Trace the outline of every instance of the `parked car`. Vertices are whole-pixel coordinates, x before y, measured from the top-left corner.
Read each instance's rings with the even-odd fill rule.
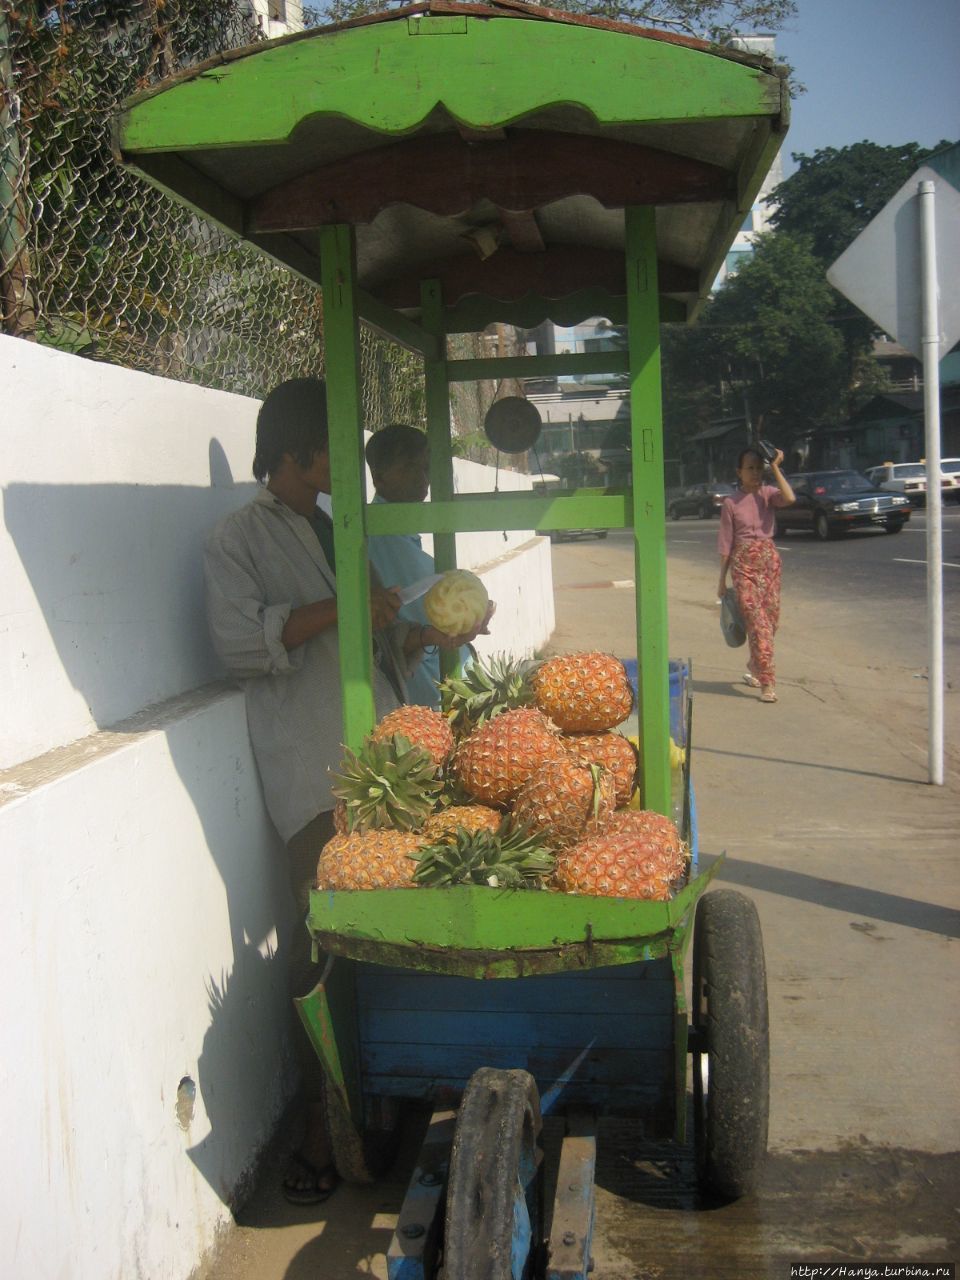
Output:
[[[711,518],[719,512],[725,498],[734,492],[732,485],[719,482],[694,484],[669,500],[667,510],[669,517],[677,521],[683,516],[696,516],[702,518]]]
[[[884,490],[903,493],[917,505],[925,505],[927,490],[925,461],[910,463],[886,463],[866,470],[867,477]],[[953,459],[941,459],[941,493],[944,500],[958,496],[960,492],[960,461]]]
[[[554,530],[549,532],[549,538],[552,544],[570,540],[576,540],[585,537],[595,536],[599,539],[606,539],[609,531],[605,529],[579,529],[575,530]]]
[[[878,488],[888,491],[901,493],[917,505],[922,505],[926,498],[926,470],[922,463],[887,463],[866,469],[865,476]]]
[[[952,493],[953,500],[960,503],[960,458],[941,458],[941,470],[945,476],[951,478],[954,482],[954,487]],[[948,492],[944,490],[943,494],[944,498],[948,498]]]
[[[906,496],[881,489],[861,473],[854,471],[825,471],[792,475],[788,478],[796,496],[795,505],[776,509],[776,535],[783,536],[790,530],[809,530],[823,541],[856,527],[880,527],[890,534],[899,533],[910,518],[912,504]]]

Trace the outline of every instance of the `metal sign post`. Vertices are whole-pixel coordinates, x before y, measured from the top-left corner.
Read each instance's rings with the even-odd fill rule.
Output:
[[[922,326],[921,339],[924,386],[925,445],[927,484],[927,529],[926,533],[928,632],[928,752],[930,782],[939,786],[944,783],[943,640],[942,520],[939,360],[940,356],[939,299],[936,244],[935,201],[936,186],[932,180],[919,182]]]
[[[927,532],[926,536],[928,653],[928,770],[930,783],[942,786],[944,777],[942,542],[939,361],[960,337],[960,292],[951,289],[943,300],[939,297],[938,276],[949,279],[960,269],[960,191],[932,168],[925,165],[913,175],[827,271],[828,281],[924,363],[925,458],[927,481]]]

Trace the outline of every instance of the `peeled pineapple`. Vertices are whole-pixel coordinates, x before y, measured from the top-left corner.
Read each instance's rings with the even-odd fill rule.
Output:
[[[423,603],[426,614],[431,624],[445,634],[456,636],[473,631],[481,624],[486,614],[489,602],[488,594],[481,579],[477,575],[465,570],[449,570],[429,590],[424,597]]]

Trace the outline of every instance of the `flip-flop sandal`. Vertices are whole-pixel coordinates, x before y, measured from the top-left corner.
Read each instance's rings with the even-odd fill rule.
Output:
[[[773,703],[777,702],[777,696],[775,690],[769,686],[765,686],[761,692],[760,701],[763,703]]]
[[[748,672],[742,676],[742,682],[746,685],[753,688],[760,688],[760,681],[754,676]]]
[[[291,1163],[299,1168],[303,1173],[288,1172],[281,1185],[282,1194],[289,1203],[296,1205],[314,1205],[322,1203],[328,1199],[338,1187],[340,1180],[333,1162],[319,1168],[301,1153],[292,1153]],[[302,1186],[297,1183],[308,1183]]]

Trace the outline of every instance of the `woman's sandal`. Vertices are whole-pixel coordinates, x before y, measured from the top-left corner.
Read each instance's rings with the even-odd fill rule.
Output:
[[[281,1186],[282,1193],[288,1202],[295,1205],[314,1205],[322,1203],[328,1199],[338,1187],[340,1179],[332,1162],[319,1168],[301,1153],[296,1152],[291,1155],[291,1168],[283,1179]]]
[[[777,702],[777,695],[774,688],[771,686],[763,686],[761,694],[760,701],[764,703],[773,703]]]
[[[753,675],[749,672],[746,672],[742,678],[743,683],[748,686],[754,688],[760,688],[760,681]]]

